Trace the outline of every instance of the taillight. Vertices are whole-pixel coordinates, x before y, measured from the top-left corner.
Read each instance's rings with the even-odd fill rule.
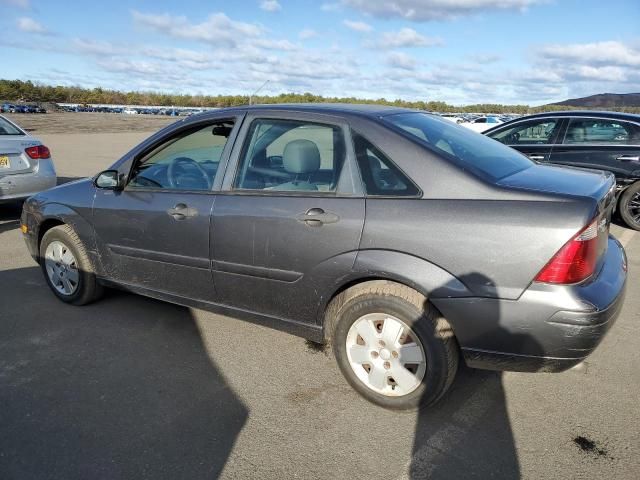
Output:
[[[50,158],[50,150],[46,146],[42,145],[35,146],[29,147],[25,149],[25,153],[32,159],[46,159]]]
[[[558,251],[551,260],[538,274],[534,281],[558,284],[571,284],[580,282],[590,277],[594,273],[600,253],[602,249],[600,244],[601,234],[606,235],[606,228],[601,228],[601,220],[598,218],[581,231]]]

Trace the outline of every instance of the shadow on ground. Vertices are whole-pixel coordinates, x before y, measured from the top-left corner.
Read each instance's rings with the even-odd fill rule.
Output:
[[[110,292],[100,303],[80,308],[64,305],[48,291],[39,267],[0,271],[3,307],[0,313],[0,448],[0,470],[3,479],[79,478],[104,479],[213,479],[219,476],[248,415],[247,409],[231,389],[205,350],[199,331],[189,309],[120,292]],[[30,288],[29,304],[7,299],[25,299],[24,288]]]
[[[419,412],[415,433],[412,457],[409,473],[412,479],[492,478],[509,479],[520,479],[520,468],[507,408],[501,372],[474,370],[467,367],[461,357],[458,374],[450,392],[435,406]],[[497,351],[511,351],[539,357],[544,355],[541,346],[532,336],[525,333],[509,331],[501,317],[499,302],[483,302],[474,307],[474,321],[484,326],[467,340],[467,346]],[[495,281],[479,273],[470,273],[459,278],[466,285],[496,286]]]

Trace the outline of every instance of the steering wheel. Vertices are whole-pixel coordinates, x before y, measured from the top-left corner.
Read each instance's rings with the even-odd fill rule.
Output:
[[[172,188],[179,188],[179,181],[177,177],[181,166],[189,164],[194,166],[204,181],[209,190],[211,187],[209,176],[205,170],[193,159],[186,157],[177,157],[172,160],[167,169],[167,175],[169,183]]]

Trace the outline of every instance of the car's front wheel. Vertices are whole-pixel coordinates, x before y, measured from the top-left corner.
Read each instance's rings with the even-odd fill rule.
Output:
[[[40,256],[41,266],[46,280],[53,293],[64,302],[76,305],[83,305],[94,301],[102,295],[102,287],[97,281],[94,270],[84,246],[74,230],[68,225],[61,225],[52,228],[45,232],[40,245]]]
[[[422,295],[406,286],[387,281],[371,281],[353,287],[343,292],[332,301],[327,311],[328,333],[332,339],[332,347],[338,364],[343,374],[352,387],[368,400],[385,408],[394,409],[413,409],[426,407],[438,401],[451,385],[456,374],[459,352],[451,327],[435,308]]]
[[[619,211],[623,221],[631,228],[636,230],[640,230],[640,181],[637,181],[626,189],[622,194],[620,198]]]

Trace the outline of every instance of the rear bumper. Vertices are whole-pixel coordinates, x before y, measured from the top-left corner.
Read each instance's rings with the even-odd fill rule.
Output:
[[[565,286],[533,283],[518,300],[507,300],[483,298],[449,299],[432,299],[434,303],[451,322],[467,364],[472,367],[499,370],[522,371],[563,371],[579,363],[594,351],[617,318],[623,305],[626,286],[627,270],[626,256],[623,248],[615,238],[610,237],[607,253],[601,269],[597,276],[582,284]]]
[[[35,194],[53,187],[57,185],[57,180],[56,173],[51,160],[40,161],[36,171],[20,174],[16,174],[0,176],[0,202],[27,198]]]

